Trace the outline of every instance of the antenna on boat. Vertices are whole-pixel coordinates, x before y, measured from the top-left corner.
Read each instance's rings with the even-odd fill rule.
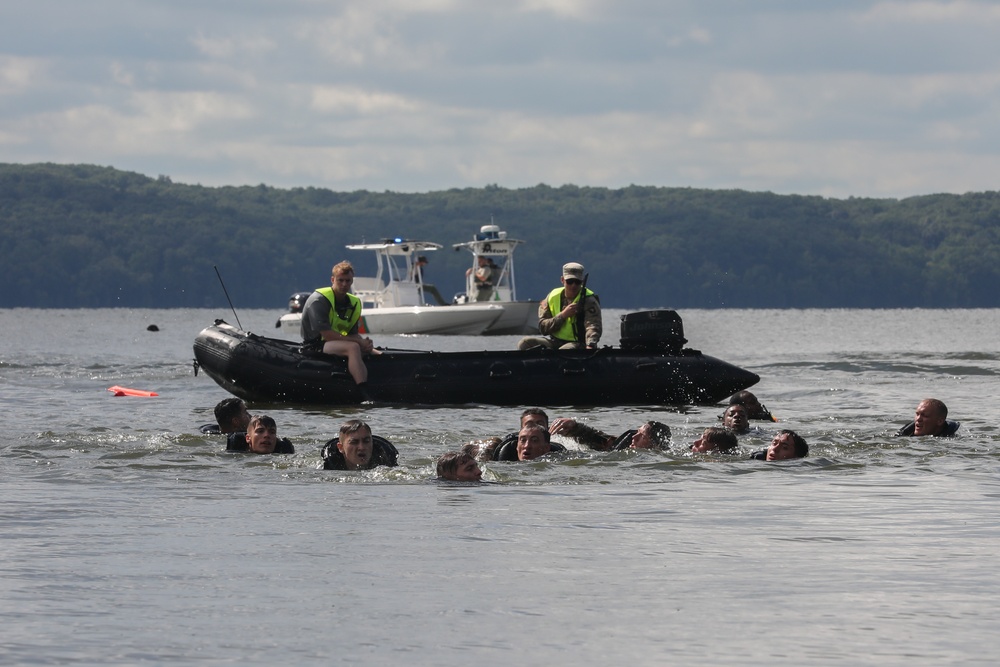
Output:
[[[226,296],[235,318],[237,322],[238,327],[242,330],[242,326],[239,319],[225,285],[217,266],[213,265],[213,266]]]

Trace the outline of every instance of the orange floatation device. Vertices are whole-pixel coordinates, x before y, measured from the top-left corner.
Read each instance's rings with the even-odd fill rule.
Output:
[[[108,388],[108,391],[112,392],[116,396],[129,396],[152,397],[159,396],[156,392],[123,387],[116,385]]]

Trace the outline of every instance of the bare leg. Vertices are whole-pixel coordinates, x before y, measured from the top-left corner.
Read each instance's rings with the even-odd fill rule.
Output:
[[[339,356],[346,357],[348,362],[348,370],[356,384],[361,384],[367,381],[367,369],[363,360],[360,346],[356,342],[349,340],[332,340],[325,343],[323,347],[323,353]]]

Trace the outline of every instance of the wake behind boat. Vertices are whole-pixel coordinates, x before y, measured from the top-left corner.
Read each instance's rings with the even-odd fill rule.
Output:
[[[672,311],[650,311],[623,316],[621,348],[605,347],[595,350],[552,350],[540,348],[523,351],[434,352],[389,350],[367,358],[369,396],[377,402],[402,404],[587,405],[652,405],[713,404],[760,381],[758,375],[684,346],[680,317]],[[196,365],[227,391],[248,401],[330,405],[350,405],[363,401],[342,357],[302,352],[297,343],[255,335],[218,320],[197,335],[194,345]]]

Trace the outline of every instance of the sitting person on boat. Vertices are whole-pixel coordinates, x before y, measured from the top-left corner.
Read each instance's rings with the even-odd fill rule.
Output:
[[[961,423],[947,419],[948,409],[946,405],[938,399],[928,398],[920,402],[916,408],[914,420],[900,429],[895,435],[900,436],[920,436],[949,437],[955,435]]]
[[[496,461],[530,461],[550,453],[566,451],[564,446],[550,442],[550,435],[547,429],[538,423],[529,423],[518,432],[518,436],[515,442],[508,441],[494,450],[492,459]]]
[[[205,424],[200,427],[200,432],[208,434],[229,434],[234,433],[245,434],[251,418],[247,410],[245,402],[241,399],[234,397],[221,400],[214,408],[214,413],[216,420],[216,424]]]
[[[449,305],[443,298],[437,289],[435,285],[423,282],[423,267],[430,263],[428,259],[425,255],[419,255],[413,265],[412,276],[412,280],[416,283],[422,286],[422,291],[425,295],[429,295],[433,297],[438,305]]]
[[[601,309],[598,295],[584,286],[584,266],[574,261],[563,265],[561,281],[562,287],[552,290],[539,306],[539,332],[545,335],[524,337],[518,343],[518,350],[525,350],[540,346],[552,349],[595,349],[602,335]],[[583,323],[580,322],[581,309],[583,313]]]
[[[367,368],[363,360],[363,354],[381,354],[374,346],[370,338],[363,337],[358,333],[362,309],[361,300],[350,292],[354,279],[354,268],[348,261],[342,261],[332,268],[331,287],[318,288],[307,299],[302,312],[301,329],[305,349],[347,358],[348,371],[358,387],[362,400],[369,400],[367,393]]]
[[[767,449],[758,451],[751,454],[750,458],[755,460],[780,461],[806,457],[809,451],[808,442],[794,431],[785,429],[775,435]]]
[[[441,480],[475,482],[482,481],[482,472],[474,456],[464,451],[452,451],[441,455],[437,461],[436,467],[437,477]]]
[[[227,446],[226,451],[245,452],[260,454],[291,454],[295,451],[293,446],[287,438],[278,439],[276,421],[268,415],[259,415],[251,418],[245,434],[231,433],[227,439]]]
[[[490,301],[493,296],[494,290],[494,281],[500,268],[493,262],[492,258],[482,255],[478,255],[477,260],[477,266],[474,271],[471,267],[466,272],[466,277],[473,276],[476,293],[475,301],[480,302]]]
[[[704,430],[702,434],[690,447],[691,453],[729,453],[736,449],[738,445],[738,441],[736,435],[731,431],[727,429],[716,427],[709,427]]]
[[[373,436],[370,426],[362,420],[353,419],[345,422],[340,426],[338,437],[327,442],[322,449],[323,470],[366,470],[381,466],[394,467],[398,465],[398,452],[391,442],[379,436]]]
[[[759,420],[777,422],[777,420],[766,407],[758,399],[753,393],[747,390],[743,390],[730,397],[729,405],[741,405],[747,409],[748,419],[753,420]]]

